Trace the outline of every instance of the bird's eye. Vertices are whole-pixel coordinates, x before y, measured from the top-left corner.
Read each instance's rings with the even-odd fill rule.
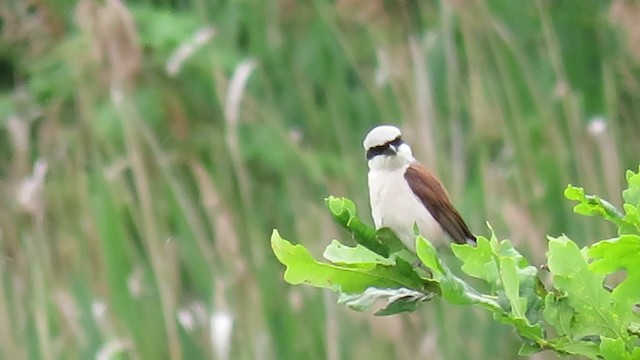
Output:
[[[369,160],[378,155],[384,154],[385,151],[389,148],[388,144],[384,144],[379,146],[373,147],[368,150],[366,154],[367,159]]]
[[[404,142],[400,136],[397,137],[388,144],[398,147],[402,144],[404,143]]]
[[[397,138],[382,145],[376,146],[371,148],[367,151],[366,155],[369,160],[378,155],[395,155],[395,150],[391,150],[391,146],[396,148],[405,143],[399,135]]]

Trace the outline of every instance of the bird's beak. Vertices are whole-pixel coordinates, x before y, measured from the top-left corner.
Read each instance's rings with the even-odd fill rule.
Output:
[[[389,147],[393,152],[394,153],[398,154],[397,153],[398,147],[394,145],[389,145]]]

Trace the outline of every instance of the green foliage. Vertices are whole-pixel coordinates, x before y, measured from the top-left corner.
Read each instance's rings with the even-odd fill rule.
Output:
[[[384,122],[402,126],[418,158],[438,173],[473,230],[490,218],[497,234],[510,234],[519,251],[539,260],[544,258],[544,238],[527,229],[544,227],[548,233],[566,232],[581,245],[611,235],[611,225],[569,215],[568,206],[556,198],[569,182],[600,191],[605,199],[618,195],[620,169],[637,164],[640,103],[638,60],[632,35],[639,22],[631,1],[539,1],[441,2],[323,1],[139,1],[0,1],[0,191],[2,195],[1,230],[0,359],[160,358],[165,359],[362,359],[427,358],[460,359],[511,359],[520,342],[511,329],[492,320],[493,312],[469,305],[460,312],[439,298],[427,305],[444,311],[427,311],[394,328],[393,336],[379,329],[387,319],[354,322],[322,292],[286,286],[276,274],[281,268],[264,237],[276,226],[289,238],[313,241],[330,238],[337,228],[327,222],[320,199],[330,193],[348,194],[357,205],[366,202],[366,164],[359,141],[372,126]],[[411,269],[419,260],[384,230],[376,232],[373,255],[334,246],[323,262],[387,262],[389,257],[407,278],[413,272],[429,284],[426,266]],[[388,312],[406,311],[427,301],[424,290],[381,289],[364,291],[370,296],[340,298],[358,308],[377,298]],[[232,327],[226,339],[212,328],[218,315],[231,317]],[[244,87],[235,81],[247,60],[257,64]],[[504,310],[511,306],[505,291],[499,287],[488,292]],[[31,181],[34,162],[47,162],[47,176]],[[601,116],[607,127],[594,134],[587,125]],[[373,237],[356,237],[345,241],[350,248]],[[509,297],[530,298],[513,285]],[[619,342],[608,342],[603,349],[619,351]],[[630,333],[640,334],[640,326],[631,324]],[[620,294],[634,291],[623,282]],[[117,91],[120,79],[127,89]]]
[[[498,241],[493,231],[490,238],[479,236],[476,246],[452,244],[453,253],[462,263],[463,272],[486,283],[491,291],[483,293],[473,288],[468,282],[454,274],[441,259],[434,246],[419,234],[416,238],[416,253],[423,266],[429,270],[428,276],[422,274],[419,267],[411,267],[393,250],[386,256],[390,248],[375,230],[358,220],[354,203],[346,199],[329,198],[326,203],[337,222],[350,232],[359,244],[355,247],[347,247],[334,240],[327,248],[324,255],[332,264],[316,262],[303,246],[290,244],[274,231],[271,240],[273,250],[279,261],[286,266],[285,280],[292,284],[307,284],[331,289],[339,294],[339,302],[359,311],[366,311],[379,301],[386,306],[375,315],[392,315],[399,312],[416,310],[419,304],[439,295],[450,304],[478,306],[491,312],[497,321],[512,326],[523,341],[520,354],[524,355],[547,349],[563,354],[581,355],[593,359],[637,359],[640,354],[640,315],[634,309],[640,301],[640,239],[637,216],[640,204],[640,173],[627,172],[628,187],[624,192],[624,215],[600,197],[585,194],[581,188],[569,186],[565,192],[566,198],[580,202],[575,208],[576,213],[590,216],[598,215],[618,225],[621,235],[615,239],[603,240],[581,250],[569,237],[548,238],[547,267],[552,276],[551,290],[547,291],[539,278],[538,269],[530,264],[507,240]],[[605,277],[621,270],[625,270],[626,278],[611,288],[605,287]]]
[[[376,233],[376,230],[365,224],[357,217],[355,204],[350,199],[342,198],[328,197],[326,203],[332,216],[341,226],[350,231],[354,240],[358,243],[380,255],[385,256],[389,256],[390,252],[389,245],[383,241]]]
[[[333,244],[326,251],[333,254],[332,259],[333,264],[321,263],[314,260],[309,252],[301,245],[293,245],[279,236],[278,232],[274,231],[271,238],[272,249],[280,262],[287,266],[285,274],[285,281],[294,284],[304,283],[316,287],[328,288],[350,294],[364,292],[368,287],[385,288],[405,288],[419,290],[425,289],[425,285],[415,273],[403,271],[401,266],[395,266],[395,262],[378,256],[362,246],[348,249],[343,256],[332,250]]]
[[[589,250],[589,257],[594,261],[590,263],[589,268],[596,273],[604,275],[613,274],[621,270],[625,270],[625,279],[616,286],[611,293],[611,299],[615,308],[616,312],[623,322],[628,322],[632,320],[634,315],[633,308],[634,304],[640,303],[640,291],[638,291],[638,284],[640,284],[640,263],[637,258],[640,253],[640,236],[633,234],[625,234],[617,238],[609,240],[602,241],[592,246]]]
[[[406,303],[412,303],[432,298],[433,284],[429,279],[424,279],[411,269],[411,266],[399,257],[389,258],[382,257],[361,245],[354,247],[347,247],[335,241],[330,244],[325,251],[324,257],[332,263],[322,263],[314,260],[310,253],[301,245],[293,245],[274,231],[271,238],[272,248],[279,261],[287,267],[284,277],[286,281],[292,284],[305,284],[317,287],[331,289],[343,295],[341,301],[357,310],[368,310],[378,298],[388,299],[388,306],[380,314],[386,314],[396,311],[407,311]],[[422,294],[416,297],[412,294]],[[367,289],[378,289],[373,291]]]

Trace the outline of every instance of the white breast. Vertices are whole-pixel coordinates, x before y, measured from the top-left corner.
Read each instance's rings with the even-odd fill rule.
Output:
[[[404,178],[405,171],[408,165],[391,170],[382,169],[370,171],[368,175],[369,192],[372,215],[376,228],[390,227],[410,249],[415,250],[415,237],[412,230],[414,222],[418,225],[421,234],[432,242],[439,242],[445,238],[443,230],[420,201],[414,194]]]

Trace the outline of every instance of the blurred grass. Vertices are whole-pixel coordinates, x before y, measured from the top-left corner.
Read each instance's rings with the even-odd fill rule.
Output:
[[[0,359],[164,358],[273,359],[387,359],[391,358],[512,359],[518,343],[508,328],[494,324],[484,313],[449,307],[436,300],[416,314],[386,318],[356,314],[336,305],[334,296],[312,289],[290,287],[282,282],[282,269],[270,252],[267,239],[273,227],[320,253],[332,237],[344,238],[323,208],[323,198],[330,195],[351,197],[367,213],[366,166],[360,143],[369,128],[381,122],[401,124],[419,159],[439,173],[460,210],[476,233],[486,233],[484,223],[489,220],[500,237],[511,239],[538,263],[544,259],[545,235],[565,233],[583,244],[613,234],[613,228],[574,217],[561,192],[568,183],[580,185],[619,204],[623,170],[636,167],[640,150],[639,60],[640,6],[628,1],[476,1],[243,1],[104,1],[81,0],[52,2],[14,1],[0,3],[0,165],[1,213]]]

